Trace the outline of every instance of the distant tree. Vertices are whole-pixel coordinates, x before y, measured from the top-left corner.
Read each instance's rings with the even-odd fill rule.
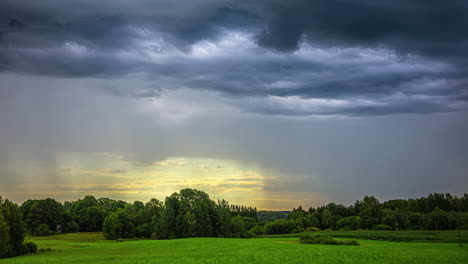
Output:
[[[4,200],[0,195],[0,212],[3,214],[4,220],[8,225],[11,250],[10,251],[10,255],[18,255],[23,254],[24,250],[23,244],[26,233],[26,228],[24,222],[23,222],[21,213],[18,206],[14,203],[6,199]]]
[[[9,227],[8,224],[5,219],[1,210],[0,211],[0,258],[6,257],[10,254],[11,248],[9,231]]]
[[[216,215],[217,219],[216,219],[214,228],[215,236],[222,237],[228,236],[230,232],[230,220],[232,216],[228,202],[226,200],[222,199],[223,200],[218,200],[218,203],[216,207]]]
[[[180,201],[179,206],[180,214],[185,220],[187,217],[187,212],[189,212],[190,219],[189,217],[190,224],[186,222],[181,225],[188,225],[188,229],[182,228],[184,227],[179,227],[179,231],[185,229],[183,234],[180,234],[180,236],[185,237],[189,236],[190,237],[194,236],[197,237],[209,237],[213,236],[213,232],[212,217],[214,214],[215,203],[210,199],[208,194],[202,191],[193,189],[184,189],[179,192],[179,197]]]
[[[114,212],[109,215],[105,220],[103,224],[103,233],[106,239],[114,239],[121,238],[123,235],[123,223],[120,221],[118,212]]]
[[[104,220],[108,213],[100,206],[98,200],[94,196],[88,195],[83,198],[71,203],[66,205],[66,207],[76,223],[77,222],[79,226],[80,231],[91,232],[95,232],[102,231],[102,225]]]
[[[289,211],[258,211],[256,214],[258,218],[258,221],[266,221],[268,222],[273,221],[279,219],[284,219],[284,220],[288,218]]]
[[[4,200],[0,195],[0,213],[3,217],[1,229],[4,237],[9,237],[9,242],[6,247],[8,250],[8,256],[14,256],[19,255],[24,253],[24,245],[23,247],[24,238],[26,235],[26,228],[23,221],[21,213],[18,206],[14,203],[7,199]],[[7,236],[4,234],[5,230],[9,231]],[[5,227],[5,222],[8,226],[8,228]],[[5,248],[6,243],[4,243],[3,248]]]
[[[295,222],[293,221],[289,221],[280,219],[273,222],[271,222],[267,223],[264,228],[264,233],[267,234],[288,234],[293,232],[296,228],[297,227]]]
[[[379,223],[380,215],[380,204],[378,200],[373,196],[365,196],[362,201],[358,201],[355,203],[355,207],[361,219],[361,223],[363,228],[371,228],[375,225]]]
[[[252,233],[256,235],[262,235],[264,232],[264,226],[256,225],[258,226],[255,226],[249,230]]]
[[[116,200],[108,198],[100,198],[98,199],[97,200],[97,205],[103,209],[106,213],[106,216],[113,212],[115,212],[119,209],[124,209],[127,204],[127,202],[120,200]]]
[[[336,225],[336,226],[338,230],[341,229],[345,228],[347,229],[356,230],[360,228],[361,221],[359,216],[351,216],[339,220]]]
[[[322,211],[321,220],[321,222],[322,228],[326,229],[327,228],[332,228],[334,225],[334,219],[332,213],[327,209],[326,209]]]
[[[20,208],[23,214],[23,218],[25,221],[27,228],[30,232],[35,233],[35,229],[40,225],[43,224],[47,225],[50,230],[56,232],[63,228],[64,223],[62,217],[64,213],[62,204],[50,198],[40,200],[29,200],[22,204]]]
[[[228,237],[241,238],[248,237],[248,232],[242,217],[240,216],[236,216],[231,218],[229,226],[229,230],[225,237]]]
[[[48,236],[54,233],[50,230],[48,225],[46,224],[39,224],[34,230],[32,234],[35,236]]]
[[[158,238],[162,239],[166,239],[172,237],[176,237],[177,218],[180,204],[179,200],[179,196],[176,192],[169,197],[166,197],[165,203],[159,220],[154,228],[156,234]]]

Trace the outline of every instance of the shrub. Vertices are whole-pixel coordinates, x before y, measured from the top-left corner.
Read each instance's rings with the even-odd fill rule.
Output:
[[[299,242],[301,244],[315,244],[334,245],[360,245],[358,241],[338,241],[329,236],[321,234],[313,234],[309,235],[304,235],[300,237]]]
[[[32,242],[27,242],[27,244],[26,242],[24,246],[25,250],[26,255],[27,254],[36,253],[38,250],[38,248],[36,244]]]
[[[346,227],[339,229],[339,231],[350,231],[351,229],[347,227]]]
[[[249,231],[248,231],[241,236],[243,238],[253,238],[257,236],[253,233]]]
[[[312,232],[321,231],[321,229],[317,227],[307,227],[306,230],[308,232]]]
[[[372,229],[375,230],[386,231],[390,231],[394,229],[392,227],[387,225],[382,224],[380,225],[374,225]]]
[[[257,225],[250,229],[250,233],[251,232],[256,235],[262,235],[264,232],[264,227],[260,226]]]
[[[34,229],[33,234],[35,236],[48,236],[52,234],[52,232],[50,230],[48,225],[46,224],[40,224]]]
[[[290,232],[292,233],[300,233],[305,232],[305,229],[299,226],[297,227]]]

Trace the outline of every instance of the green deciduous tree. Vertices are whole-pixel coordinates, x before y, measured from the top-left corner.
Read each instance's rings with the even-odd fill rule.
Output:
[[[0,258],[6,257],[10,254],[11,248],[9,231],[9,227],[8,224],[5,219],[1,210],[0,211]]]

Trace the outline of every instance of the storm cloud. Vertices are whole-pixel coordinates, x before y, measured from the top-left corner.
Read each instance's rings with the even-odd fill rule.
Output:
[[[59,199],[75,199],[88,193],[128,200],[158,198],[184,187],[200,188],[221,198],[266,209],[290,209],[298,205],[317,205],[330,201],[347,203],[373,193],[383,199],[426,195],[430,192],[449,192],[460,195],[467,189],[468,129],[468,6],[467,1],[399,0],[388,2],[366,0],[292,1],[270,0],[249,1],[191,0],[184,1],[150,0],[118,0],[44,1],[0,0],[0,193],[15,200],[52,195]]]
[[[466,33],[468,6],[465,1],[454,1],[449,4],[438,1],[399,1],[391,4],[365,0],[303,1],[177,1],[70,1],[66,2],[50,0],[37,3],[26,1],[5,1],[0,4],[0,70],[6,72],[72,78],[110,78],[139,75],[147,83],[143,86],[107,89],[117,94],[135,97],[156,97],[161,91],[185,88],[212,91],[229,98],[236,97],[234,105],[245,111],[263,114],[295,116],[300,115],[339,115],[350,116],[387,115],[405,113],[419,114],[456,111],[466,108],[468,94],[466,73],[468,38]]]

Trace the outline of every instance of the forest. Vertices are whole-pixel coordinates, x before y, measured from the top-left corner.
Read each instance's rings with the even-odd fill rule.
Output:
[[[441,230],[468,229],[468,194],[459,197],[448,194],[433,194],[417,199],[401,199],[382,202],[372,196],[367,196],[348,206],[332,203],[318,207],[312,207],[306,210],[299,206],[290,212],[258,211],[253,207],[229,204],[226,200],[213,201],[206,192],[193,189],[184,189],[167,197],[162,201],[152,199],[145,203],[138,201],[132,203],[108,198],[96,198],[90,194],[81,199],[61,203],[51,198],[28,200],[19,206],[7,199],[0,198],[0,258],[35,252],[37,248],[32,242],[24,243],[25,235],[46,236],[63,233],[88,232],[103,232],[106,239],[144,238],[149,239],[171,239],[193,237],[249,238],[264,234],[286,234],[324,230],[356,230],[360,229],[377,230]]]

